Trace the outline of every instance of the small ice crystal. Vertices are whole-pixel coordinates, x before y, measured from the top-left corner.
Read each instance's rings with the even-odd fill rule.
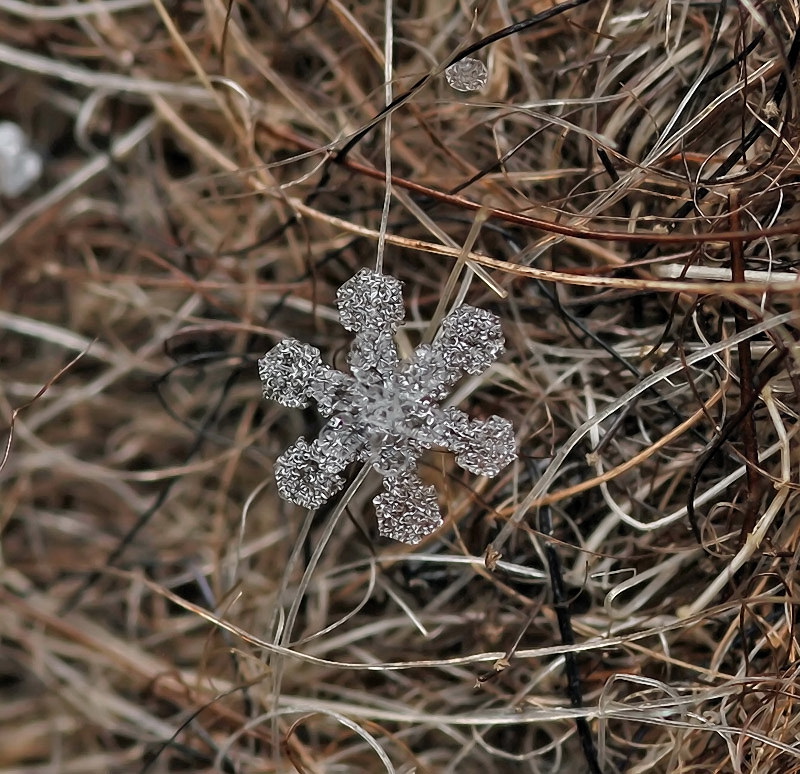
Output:
[[[478,91],[486,85],[488,78],[487,66],[480,60],[467,57],[449,66],[445,71],[446,80],[450,87],[458,91],[465,92]]]
[[[40,156],[34,151],[29,148],[29,141],[23,130],[15,123],[3,120],[0,124],[0,194],[11,197],[15,197],[21,195],[40,177],[42,169],[42,161]]]
[[[503,353],[504,342],[498,318],[490,312],[462,304],[444,319],[439,333],[431,344],[421,344],[407,361],[399,361],[394,335],[404,316],[401,281],[364,268],[338,290],[337,299],[341,324],[355,334],[348,358],[352,376],[325,366],[317,349],[289,338],[280,342],[258,362],[265,397],[288,407],[302,408],[315,401],[321,414],[331,417],[314,442],[301,438],[276,460],[275,477],[281,498],[307,508],[318,508],[344,486],[343,470],[354,460],[369,461],[383,477],[383,492],[374,498],[380,535],[413,545],[442,524],[434,487],[424,485],[417,471],[418,457],[433,446],[450,450],[461,467],[478,475],[494,476],[516,458],[513,425],[497,415],[484,420],[473,420],[458,408],[441,408],[438,404],[463,375],[481,373]]]

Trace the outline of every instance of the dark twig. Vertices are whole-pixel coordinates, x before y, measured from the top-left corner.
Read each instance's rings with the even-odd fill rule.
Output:
[[[553,605],[556,615],[562,644],[569,646],[576,644],[571,623],[570,605],[565,589],[560,558],[552,540],[553,528],[549,506],[544,506],[538,511],[539,531],[545,536],[544,548],[553,596]],[[590,774],[602,774],[591,729],[586,717],[577,717],[575,722],[582,749]],[[569,650],[564,653],[568,697],[573,708],[583,707],[582,686],[575,653]]]
[[[758,446],[755,419],[753,411],[748,411],[743,414],[741,430],[744,455],[747,461],[746,484],[746,496],[744,506],[744,514],[739,539],[739,546],[743,545],[745,538],[754,528],[759,499]],[[738,345],[738,355],[740,398],[740,406],[755,405],[752,359],[749,339],[744,339]],[[743,240],[730,240],[732,282],[745,282],[745,264],[743,248]],[[739,193],[737,189],[732,189],[728,196],[730,229],[738,231],[742,229]],[[748,311],[740,303],[732,303],[736,332],[740,333],[750,326]]]

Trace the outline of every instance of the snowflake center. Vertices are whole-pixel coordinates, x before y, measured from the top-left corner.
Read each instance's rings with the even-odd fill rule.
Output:
[[[358,389],[360,401],[363,408],[362,418],[373,433],[382,435],[386,434],[395,436],[399,435],[408,436],[408,432],[413,426],[414,409],[417,401],[409,396],[403,394],[401,386],[395,377],[387,382],[379,385],[358,383]]]

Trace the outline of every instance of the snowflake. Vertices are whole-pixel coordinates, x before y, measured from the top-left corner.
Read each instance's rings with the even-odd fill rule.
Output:
[[[29,148],[29,141],[23,130],[15,123],[3,120],[0,124],[0,194],[11,197],[15,197],[20,195],[38,180],[42,171],[42,159],[37,153]]]
[[[341,325],[355,334],[348,358],[351,375],[324,366],[318,349],[293,339],[282,340],[258,362],[265,397],[288,407],[304,408],[313,400],[321,414],[330,418],[313,442],[300,438],[274,464],[278,492],[283,499],[310,509],[316,509],[344,487],[343,470],[354,460],[369,461],[383,477],[383,492],[374,499],[380,534],[405,543],[416,543],[443,523],[434,487],[423,484],[416,466],[423,451],[436,447],[451,450],[459,467],[479,475],[494,476],[516,458],[513,427],[509,421],[494,415],[486,420],[474,420],[458,409],[438,406],[462,375],[482,373],[505,349],[498,317],[488,311],[463,304],[443,319],[439,333],[431,344],[420,344],[409,359],[400,361],[393,335],[404,318],[401,281],[364,268],[338,289],[337,300]]]
[[[464,92],[477,91],[481,89],[486,85],[488,78],[488,71],[486,65],[479,60],[472,58],[465,58],[449,66],[445,71],[445,75],[448,85],[453,89]]]

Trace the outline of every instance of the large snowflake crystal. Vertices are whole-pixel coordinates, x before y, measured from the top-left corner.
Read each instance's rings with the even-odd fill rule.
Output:
[[[434,487],[424,485],[417,471],[417,460],[425,450],[436,447],[451,450],[459,466],[478,475],[494,476],[516,458],[513,428],[509,421],[496,416],[476,421],[457,408],[441,408],[439,404],[464,374],[480,374],[503,352],[504,342],[498,318],[488,311],[463,304],[445,318],[432,344],[420,344],[410,359],[400,362],[393,335],[404,318],[401,281],[364,268],[338,290],[337,299],[341,324],[355,335],[348,358],[352,376],[325,366],[317,349],[293,339],[282,340],[258,362],[265,397],[289,407],[304,408],[313,400],[321,414],[331,417],[315,440],[298,439],[274,464],[278,492],[283,499],[314,510],[344,487],[343,471],[353,460],[371,461],[375,470],[382,474],[384,491],[374,499],[380,534],[405,543],[416,543],[442,524]]]

